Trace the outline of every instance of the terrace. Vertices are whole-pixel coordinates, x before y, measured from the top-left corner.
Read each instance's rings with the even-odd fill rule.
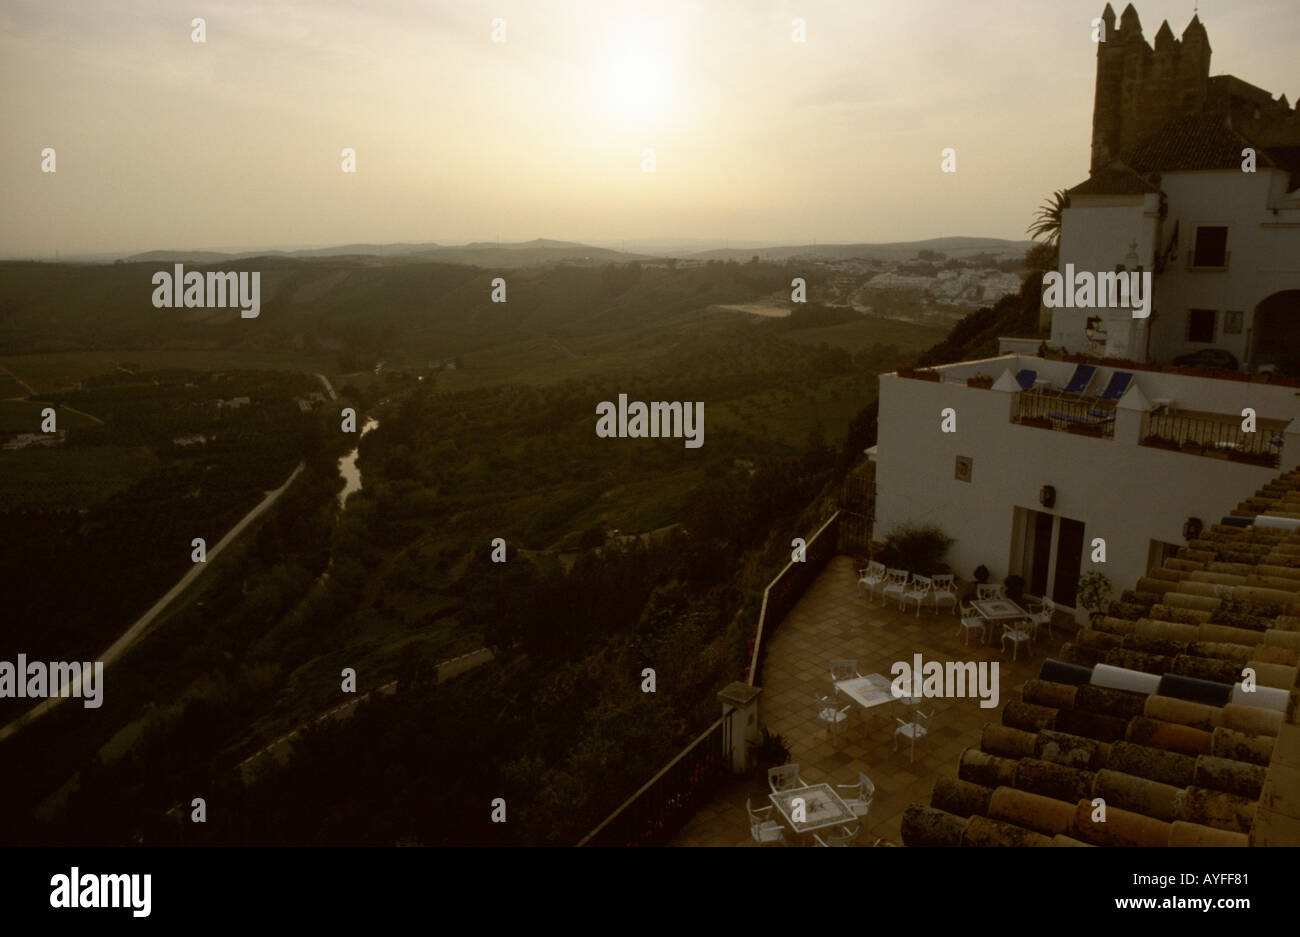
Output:
[[[808,783],[850,784],[865,773],[875,785],[874,800],[857,839],[858,845],[901,844],[901,816],[909,805],[927,798],[935,779],[947,772],[965,748],[978,747],[984,723],[997,722],[999,710],[1075,630],[1064,613],[1053,623],[1054,638],[1045,635],[1013,663],[1010,649],[1000,655],[998,645],[962,644],[957,618],[948,609],[900,612],[893,601],[883,608],[857,585],[857,560],[835,554],[785,617],[764,639],[768,643],[761,674],[760,721],[791,744],[790,758]],[[899,701],[866,712],[855,707],[833,743],[825,723],[818,721],[814,697],[833,692],[828,663],[836,659],[856,659],[859,672],[888,674],[895,661],[911,662],[917,652],[927,661],[996,661],[1000,662],[998,707],[982,709],[978,699],[925,699],[920,709],[934,713],[929,736],[917,742],[914,762],[910,762],[905,739],[894,752],[895,716],[903,712]],[[727,781],[714,797],[697,811],[671,842],[675,845],[753,845],[746,809],[747,797],[758,807],[768,805],[764,786],[750,776]]]

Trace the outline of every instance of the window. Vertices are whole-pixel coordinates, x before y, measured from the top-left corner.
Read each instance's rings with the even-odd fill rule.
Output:
[[[1176,558],[1180,548],[1179,544],[1165,542],[1152,539],[1149,543],[1149,552],[1147,566],[1148,570],[1161,568],[1168,560]]]
[[[1226,249],[1227,227],[1219,226],[1202,226],[1197,228],[1193,262],[1194,267],[1225,267],[1227,255]]]
[[[1228,335],[1238,335],[1242,333],[1243,317],[1242,311],[1226,311],[1223,323],[1223,334]]]
[[[1210,343],[1214,341],[1216,311],[1205,309],[1192,309],[1188,311],[1187,342]]]

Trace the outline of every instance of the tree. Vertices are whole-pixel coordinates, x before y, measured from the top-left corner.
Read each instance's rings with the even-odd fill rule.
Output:
[[[1035,215],[1034,221],[1027,230],[1035,240],[1043,236],[1047,245],[1056,246],[1059,240],[1063,210],[1069,207],[1070,202],[1067,190],[1061,189],[1056,191],[1050,199],[1042,204]]]

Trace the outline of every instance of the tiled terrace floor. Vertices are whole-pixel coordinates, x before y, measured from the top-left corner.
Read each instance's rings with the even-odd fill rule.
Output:
[[[1011,644],[1004,655],[996,643],[980,647],[978,634],[972,635],[970,647],[963,645],[957,618],[949,610],[900,613],[895,602],[882,609],[879,598],[871,602],[856,582],[855,561],[846,556],[835,556],[774,633],[763,668],[758,719],[791,744],[791,762],[799,764],[801,776],[809,783],[854,784],[862,771],[876,786],[873,805],[858,839],[861,845],[901,843],[901,815],[910,804],[929,802],[931,786],[940,774],[954,775],[962,750],[978,746],[984,723],[1000,721],[1000,709],[1028,679],[1035,677],[1044,658],[1054,653],[1076,628],[1066,613],[1058,614],[1050,639],[1045,630],[1032,649],[1021,647],[1018,661],[1011,660]],[[833,659],[856,659],[861,674],[880,673],[888,677],[895,661],[911,662],[918,651],[925,661],[999,661],[999,694],[996,708],[980,708],[980,699],[926,699],[919,708],[934,713],[929,736],[917,742],[915,763],[909,763],[906,739],[899,738],[899,752],[893,750],[894,717],[905,712],[902,703],[890,702],[866,712],[853,703],[848,723],[841,725],[835,746],[826,725],[818,720],[814,697],[833,693],[828,664]],[[771,805],[752,779],[742,779],[730,785],[691,819],[674,841],[674,845],[752,845],[745,805],[748,796],[756,807]]]

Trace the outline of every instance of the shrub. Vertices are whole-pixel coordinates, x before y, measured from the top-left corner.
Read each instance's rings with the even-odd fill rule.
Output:
[[[920,527],[902,526],[895,528],[887,535],[880,559],[888,567],[905,569],[913,573],[929,576],[946,571],[948,567],[944,561],[949,548],[954,541],[936,526],[929,525]]]
[[[1018,602],[1023,596],[1026,583],[1023,577],[1015,574],[1006,577],[1004,584],[1007,597],[1013,601]]]
[[[1106,576],[1099,572],[1093,571],[1082,576],[1078,582],[1077,599],[1078,605],[1088,611],[1091,619],[1095,620],[1107,603],[1111,594],[1111,582]]]

